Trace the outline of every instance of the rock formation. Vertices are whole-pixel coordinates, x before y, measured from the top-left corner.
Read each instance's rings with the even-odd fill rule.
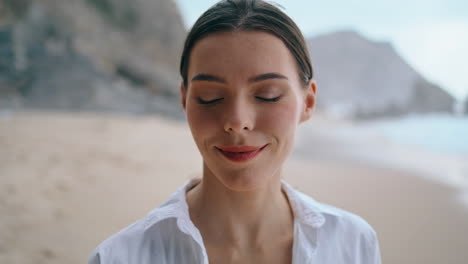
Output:
[[[466,97],[464,101],[464,105],[462,110],[464,111],[465,115],[467,115],[468,117],[468,97]]]
[[[15,107],[19,106],[50,109],[112,111],[133,113],[158,112],[180,112],[176,97],[179,79],[177,71],[180,50],[186,33],[175,0],[137,0],[133,1],[121,0],[44,0],[40,1],[26,0],[1,0],[0,10],[0,107]]]
[[[318,86],[317,98],[318,110],[341,116],[364,118],[401,115],[410,113],[445,112],[451,112],[454,104],[454,98],[438,86],[427,81],[401,58],[389,43],[369,41],[353,31],[343,31],[315,37],[308,40],[315,76]]]

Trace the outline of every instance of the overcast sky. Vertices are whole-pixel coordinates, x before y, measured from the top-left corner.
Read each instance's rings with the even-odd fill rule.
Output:
[[[401,56],[427,79],[440,85],[459,99],[465,98],[468,94],[468,0],[329,0],[325,1],[303,0],[276,0],[275,2],[284,7],[287,14],[292,17],[307,37],[314,36],[322,33],[346,29],[355,30],[371,40],[387,41],[391,42]],[[202,13],[218,0],[176,0],[179,4],[188,29]]]

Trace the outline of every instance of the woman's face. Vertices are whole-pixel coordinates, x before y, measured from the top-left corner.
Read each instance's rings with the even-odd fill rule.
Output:
[[[250,190],[263,186],[272,180],[280,177],[281,166],[289,154],[293,145],[298,124],[308,119],[314,104],[315,84],[312,80],[307,88],[301,85],[295,60],[283,42],[273,35],[261,32],[224,32],[210,35],[198,41],[192,49],[186,87],[181,87],[183,105],[192,134],[204,161],[204,177],[213,177],[231,190]],[[257,150],[235,148],[240,146],[250,146]]]

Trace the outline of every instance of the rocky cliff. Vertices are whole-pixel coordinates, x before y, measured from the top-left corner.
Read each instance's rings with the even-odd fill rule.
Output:
[[[47,108],[71,110],[89,110],[138,113],[153,112],[180,112],[175,95],[178,91],[178,82],[177,67],[180,50],[186,33],[175,0],[66,0],[44,0],[40,1],[26,0],[0,0],[0,107],[22,107]]]
[[[318,110],[341,116],[364,118],[401,115],[411,113],[444,112],[451,112],[453,108],[454,98],[438,86],[427,81],[400,57],[389,43],[369,41],[353,31],[344,31],[319,36],[308,39],[308,43],[311,54],[316,80],[318,85],[317,100],[317,106]]]
[[[464,111],[465,115],[467,115],[468,117],[468,97],[466,97],[464,101],[464,106],[462,110]]]

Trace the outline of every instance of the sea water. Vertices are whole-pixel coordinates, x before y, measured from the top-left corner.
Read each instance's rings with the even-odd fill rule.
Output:
[[[433,175],[437,181],[443,182],[452,186],[459,190],[458,196],[460,201],[466,206],[468,206],[468,116],[460,116],[436,114],[430,115],[413,115],[397,119],[373,121],[368,123],[364,126],[378,131],[384,135],[390,140],[400,144],[417,146],[435,154],[439,154],[439,158],[422,159],[419,163],[420,169],[428,170],[426,175]],[[415,156],[412,160],[405,161],[405,162],[417,164]]]
[[[459,190],[460,199],[468,206],[468,116],[460,116],[437,114],[428,115],[410,115],[405,117],[380,119],[369,121],[355,121],[343,120],[343,122],[307,122],[299,132],[295,152],[300,155],[316,159],[325,159],[329,158],[360,163],[367,163],[373,166],[411,171],[422,177],[454,187]]]
[[[468,116],[460,116],[437,114],[429,115],[413,115],[402,118],[381,120],[368,123],[369,126],[379,131],[391,140],[399,143],[419,146],[431,151],[442,153],[461,154],[468,154]]]

